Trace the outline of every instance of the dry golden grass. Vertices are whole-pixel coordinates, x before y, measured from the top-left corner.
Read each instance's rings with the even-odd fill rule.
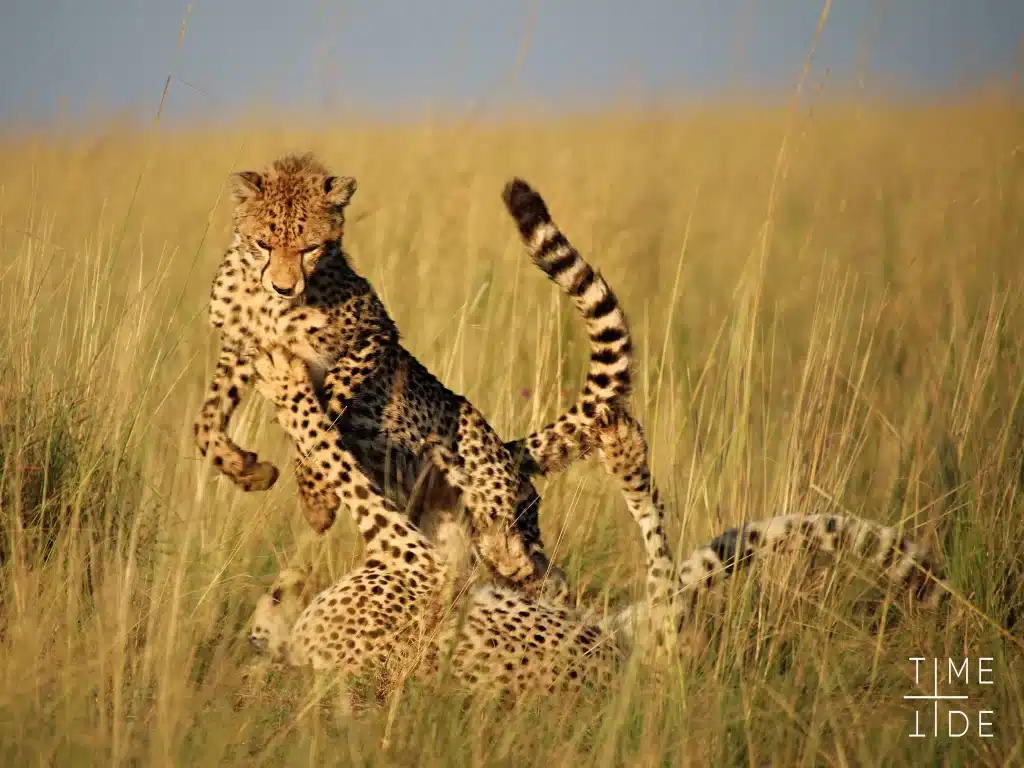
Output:
[[[265,122],[151,134],[113,125],[83,137],[9,139],[0,149],[0,484],[4,535],[0,593],[0,747],[6,764],[683,765],[1003,765],[1024,762],[1024,565],[1024,460],[1022,271],[1024,204],[1024,111],[997,103],[899,110],[832,107],[813,114],[725,108],[681,115],[612,115],[586,120],[277,128]],[[655,473],[668,499],[671,532],[687,550],[729,524],[786,510],[839,509],[919,529],[943,554],[957,598],[939,616],[905,616],[878,637],[843,589],[818,590],[739,579],[722,602],[725,617],[706,655],[668,670],[631,667],[610,695],[523,702],[512,713],[422,684],[410,685],[382,712],[346,720],[296,671],[255,692],[241,680],[243,625],[264,577],[297,552],[318,552],[339,572],[359,555],[352,527],[344,520],[318,545],[304,534],[290,477],[266,494],[244,495],[200,462],[189,436],[215,348],[203,314],[209,283],[227,237],[227,173],[264,164],[282,150],[308,149],[360,181],[347,238],[357,266],[376,284],[414,352],[450,386],[472,398],[506,438],[524,434],[564,408],[581,382],[587,344],[569,304],[526,260],[499,200],[501,184],[515,173],[537,185],[570,238],[606,274],[630,316],[639,349],[636,407],[652,438]],[[547,483],[541,517],[548,543],[576,583],[617,595],[641,582],[640,545],[622,503],[595,466],[581,465]],[[912,656],[994,656],[996,686],[971,689],[995,722],[996,738],[911,739]],[[286,466],[290,450],[264,405],[251,398],[232,428],[240,443]]]

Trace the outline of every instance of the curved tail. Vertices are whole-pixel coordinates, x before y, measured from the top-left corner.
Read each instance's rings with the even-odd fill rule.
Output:
[[[689,556],[678,567],[681,588],[710,587],[761,558],[775,552],[792,552],[798,549],[831,553],[852,553],[879,567],[886,578],[917,601],[929,605],[936,603],[946,591],[943,579],[922,544],[911,536],[901,534],[899,528],[856,517],[822,514],[794,515],[779,516],[729,529]]]
[[[596,443],[596,424],[599,417],[616,409],[618,401],[627,399],[632,389],[633,347],[628,323],[615,295],[602,276],[585,261],[555,224],[542,197],[523,180],[514,178],[505,185],[502,196],[507,209],[516,224],[532,261],[569,296],[583,317],[590,341],[590,361],[586,382],[579,398],[568,411],[530,436],[506,443],[506,447],[520,462],[520,473],[526,476],[540,475],[563,469]]]
[[[920,541],[900,532],[899,528],[856,517],[821,514],[799,515],[778,516],[728,529],[681,561],[675,570],[678,576],[676,594],[694,604],[699,595],[710,590],[737,572],[774,553],[799,551],[853,554],[880,568],[883,577],[911,599],[926,607],[935,607],[949,592],[941,572]],[[612,618],[607,626],[624,640],[633,640],[639,631],[638,623],[658,624],[669,633],[656,633],[657,642],[663,641],[672,630],[681,631],[689,613],[682,609],[683,599],[660,602],[646,602],[631,605]]]

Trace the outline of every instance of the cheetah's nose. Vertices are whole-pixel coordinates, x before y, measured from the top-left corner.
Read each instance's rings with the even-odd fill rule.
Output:
[[[263,653],[266,651],[268,644],[267,638],[256,634],[249,634],[247,639],[250,646],[258,653]]]
[[[283,297],[291,297],[294,293],[294,288],[283,288],[273,283],[271,283],[274,290],[277,294]]]

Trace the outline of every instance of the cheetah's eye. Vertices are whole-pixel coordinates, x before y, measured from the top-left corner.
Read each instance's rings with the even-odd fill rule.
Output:
[[[305,248],[300,251],[300,255],[308,255],[315,252],[321,248],[323,244],[317,244]]]
[[[265,242],[266,241],[260,240],[256,240],[256,245],[261,249],[265,251],[270,251],[271,249],[270,245]]]

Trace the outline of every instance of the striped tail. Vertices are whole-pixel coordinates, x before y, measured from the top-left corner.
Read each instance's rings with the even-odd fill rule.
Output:
[[[745,524],[740,528],[730,528],[703,546],[695,550],[678,565],[678,595],[687,597],[693,603],[701,593],[709,591],[738,571],[777,552],[797,551],[837,553],[847,552],[863,558],[880,569],[883,577],[916,602],[926,607],[935,607],[949,592],[942,574],[920,542],[908,535],[901,535],[899,529],[853,516],[811,515],[785,515]],[[675,600],[660,604],[645,601],[630,606],[611,619],[607,626],[623,640],[633,641],[643,626],[655,626],[657,642],[664,642],[673,631],[680,632],[687,614]]]
[[[565,414],[528,437],[506,443],[506,447],[520,462],[520,473],[526,477],[551,473],[565,468],[596,443],[598,417],[617,409],[619,402],[629,398],[632,387],[633,347],[628,323],[615,295],[602,276],[585,261],[554,223],[543,198],[523,180],[515,178],[504,186],[503,200],[510,215],[515,221],[532,261],[569,296],[583,317],[590,342],[590,362],[584,389],[577,401]]]
[[[867,560],[880,568],[886,578],[917,601],[928,606],[936,603],[946,591],[943,580],[921,543],[909,535],[902,535],[897,527],[885,525],[854,516],[812,515],[785,515],[747,524],[740,528],[730,528],[691,555],[679,565],[680,586],[683,590],[702,586],[708,588],[759,559],[776,552],[791,552],[798,549],[832,553],[850,552]]]

